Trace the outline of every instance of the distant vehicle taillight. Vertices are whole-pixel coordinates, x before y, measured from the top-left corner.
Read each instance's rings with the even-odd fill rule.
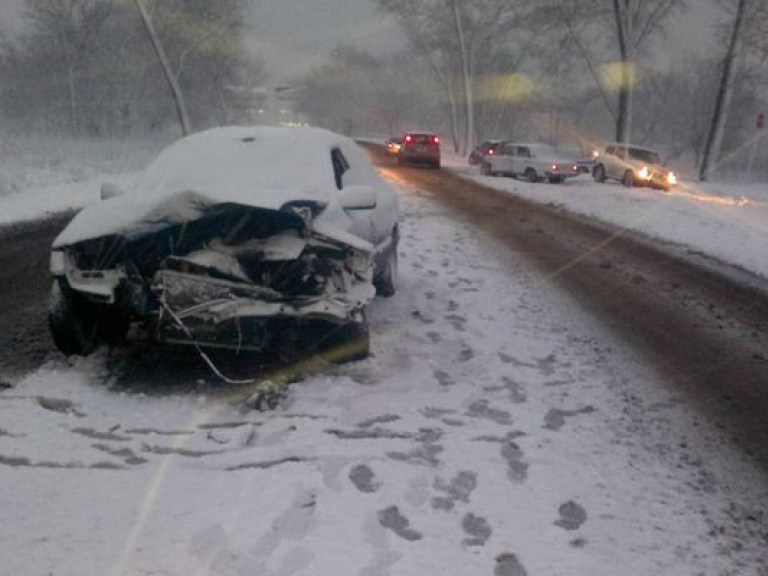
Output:
[[[410,142],[412,141],[412,137],[410,135],[406,135],[405,138],[405,142],[411,143]]]
[[[433,143],[435,144],[439,144],[440,140],[439,137],[435,136],[433,138]]]

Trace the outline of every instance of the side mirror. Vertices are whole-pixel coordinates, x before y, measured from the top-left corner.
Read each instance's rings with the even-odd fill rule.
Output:
[[[124,191],[118,184],[111,182],[104,182],[101,186],[101,193],[100,191],[101,200],[106,200],[118,196],[122,195]]]
[[[339,203],[343,209],[352,211],[361,210],[370,210],[376,208],[377,204],[377,198],[375,188],[368,186],[350,186],[339,191]]]

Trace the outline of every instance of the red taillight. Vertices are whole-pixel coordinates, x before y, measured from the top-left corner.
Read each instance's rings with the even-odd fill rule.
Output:
[[[490,155],[494,155],[494,151],[495,150],[491,149],[487,151],[487,154]]]
[[[435,144],[439,144],[440,140],[439,137],[435,136],[433,138],[433,143]]]
[[[412,140],[412,136],[408,135],[406,135],[405,138],[405,142],[411,142]]]

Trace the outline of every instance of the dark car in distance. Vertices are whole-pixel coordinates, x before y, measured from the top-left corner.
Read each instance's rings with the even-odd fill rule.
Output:
[[[407,132],[402,136],[401,148],[398,154],[398,160],[399,164],[414,163],[427,164],[435,168],[440,168],[441,159],[440,146],[440,139],[436,134],[427,132]]]

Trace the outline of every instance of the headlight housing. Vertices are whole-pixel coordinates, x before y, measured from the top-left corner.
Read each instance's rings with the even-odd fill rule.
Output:
[[[51,252],[49,269],[53,276],[64,276],[66,273],[66,253],[61,250],[56,250]]]
[[[675,174],[675,173],[670,171],[667,177],[667,181],[669,185],[676,185],[677,183],[677,178]]]

